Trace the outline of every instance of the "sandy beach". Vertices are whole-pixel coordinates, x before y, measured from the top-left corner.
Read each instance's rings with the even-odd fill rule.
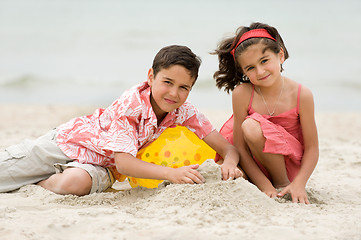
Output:
[[[242,179],[231,181],[220,181],[220,167],[210,160],[204,163],[200,170],[206,179],[206,183],[201,185],[187,185],[163,184],[157,189],[131,188],[125,183],[117,183],[113,186],[116,191],[96,194],[80,197],[69,195],[64,196],[55,194],[35,185],[26,186],[14,192],[0,194],[0,239],[53,239],[168,239],[288,239],[361,239],[361,117],[361,113],[316,113],[320,146],[320,156],[318,164],[308,183],[307,190],[311,205],[293,204],[288,197],[280,199],[270,199],[253,185]],[[92,113],[96,107],[16,105],[0,105],[1,118],[0,123],[0,149],[19,142],[26,138],[35,138],[64,122],[74,117]],[[214,109],[204,109],[204,112],[218,130],[231,112]]]

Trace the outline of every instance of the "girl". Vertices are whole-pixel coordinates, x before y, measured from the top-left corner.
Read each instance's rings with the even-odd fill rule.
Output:
[[[288,193],[292,195],[292,201],[309,204],[305,188],[306,184],[318,161],[318,138],[314,115],[314,103],[311,91],[300,84],[281,74],[283,70],[282,65],[289,55],[281,37],[275,28],[261,23],[254,23],[247,27],[239,27],[234,37],[225,39],[221,42],[215,52],[219,59],[219,70],[215,72],[214,76],[218,88],[232,92],[233,115],[222,127],[221,132],[228,140],[235,145],[241,156],[240,165],[253,183],[263,192],[270,197],[281,197]],[[277,188],[284,188],[278,193]]]

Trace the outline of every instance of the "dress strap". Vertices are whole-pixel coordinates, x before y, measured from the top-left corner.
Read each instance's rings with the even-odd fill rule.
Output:
[[[297,115],[299,112],[300,98],[300,94],[302,86],[300,83],[298,88],[297,103]]]
[[[252,105],[254,94],[255,85],[252,84],[252,91],[250,100],[248,108],[248,111],[249,113],[252,107]]]

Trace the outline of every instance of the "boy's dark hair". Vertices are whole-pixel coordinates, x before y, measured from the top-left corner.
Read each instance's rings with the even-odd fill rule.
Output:
[[[276,53],[279,53],[281,48],[283,49],[285,56],[285,61],[289,56],[289,55],[282,38],[275,27],[262,23],[256,22],[247,27],[242,26],[238,28],[234,37],[228,38],[221,41],[216,50],[212,54],[218,55],[219,63],[219,70],[215,72],[213,76],[216,81],[216,84],[219,89],[225,88],[223,89],[227,92],[232,91],[235,87],[243,82],[247,82],[243,78],[243,73],[239,65],[235,60],[240,54],[250,46],[257,43],[261,42],[267,46],[265,47]],[[234,56],[230,53],[234,46],[239,40],[244,33],[254,29],[266,29],[271,36],[277,40],[275,41],[271,40],[267,38],[252,38],[248,39],[243,42],[237,47],[235,51]],[[282,65],[280,70],[283,70]]]
[[[153,61],[153,65],[152,65],[154,76],[162,69],[166,69],[174,65],[181,65],[189,71],[191,77],[195,78],[195,81],[198,77],[198,73],[201,62],[201,59],[191,51],[192,50],[185,46],[174,45],[170,45],[161,49],[156,55]]]

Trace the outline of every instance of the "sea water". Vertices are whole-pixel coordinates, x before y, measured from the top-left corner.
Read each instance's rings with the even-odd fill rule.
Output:
[[[276,27],[281,34],[291,57],[284,64],[284,75],[297,81],[311,89],[315,97],[316,111],[361,111],[361,0],[305,0],[301,1],[269,0],[248,1],[236,0],[223,1],[211,0],[178,0],[174,1],[156,0],[101,0],[0,0],[0,103],[97,105],[107,107],[128,88],[147,79],[147,71],[151,66],[154,55],[164,46],[174,44],[187,45],[203,60],[197,82],[190,95],[190,101],[199,108],[231,109],[231,95],[217,89],[212,75],[218,69],[217,57],[210,54],[224,37],[231,36],[240,25],[247,25],[256,21],[267,23]]]

